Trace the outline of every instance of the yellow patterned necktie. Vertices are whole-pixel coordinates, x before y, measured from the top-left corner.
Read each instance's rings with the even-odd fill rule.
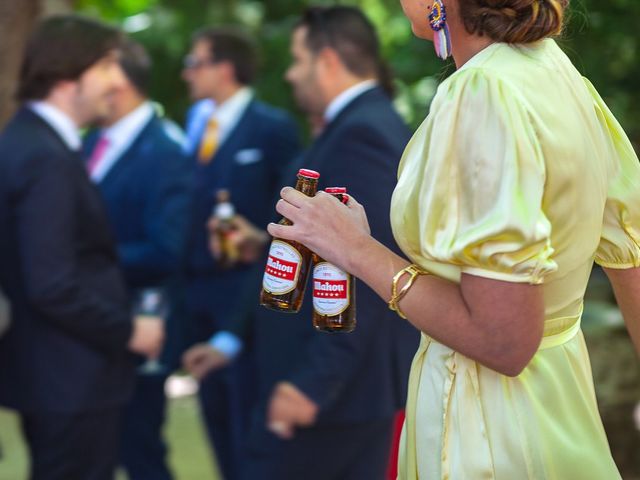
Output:
[[[200,145],[198,155],[198,159],[201,164],[208,164],[211,160],[217,150],[218,144],[219,124],[213,115],[207,123]]]

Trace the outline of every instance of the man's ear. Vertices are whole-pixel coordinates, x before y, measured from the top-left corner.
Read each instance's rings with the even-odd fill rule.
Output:
[[[76,93],[80,87],[81,83],[80,78],[73,80],[61,80],[57,82],[53,86],[50,91],[50,96],[54,91],[57,96],[65,96],[72,95]]]
[[[234,65],[229,61],[222,61],[217,64],[216,67],[222,71],[225,78],[230,81],[236,83],[237,81],[236,73]]]
[[[335,49],[328,47],[324,47],[318,54],[318,64],[321,68],[325,69],[326,73],[330,74],[332,76],[338,71],[344,67],[343,63],[340,57]]]

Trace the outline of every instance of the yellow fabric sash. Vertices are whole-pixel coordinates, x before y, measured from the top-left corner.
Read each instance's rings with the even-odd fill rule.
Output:
[[[464,395],[469,404],[465,410],[467,415],[477,417],[470,423],[479,426],[477,431],[486,438],[486,427],[482,413],[476,362],[452,350],[445,365],[449,375],[443,388],[444,396],[442,400],[444,429],[442,451],[442,480],[451,478],[450,465],[447,458],[447,448],[448,432],[452,427],[448,412],[456,376],[463,381],[462,392],[458,382],[456,396]],[[404,455],[400,454],[400,462],[398,466],[398,480],[418,480],[416,426],[416,418],[418,391],[425,355],[430,345],[437,342],[423,333],[419,347],[413,361],[410,373],[404,430]],[[543,336],[538,351],[558,346],[570,341],[580,329],[582,305],[577,315],[556,318],[545,321]],[[494,478],[490,451],[488,450],[472,456],[483,464],[473,466],[472,471],[480,473],[474,480]],[[476,448],[489,443],[485,441],[473,441]],[[472,432],[465,432],[464,435],[471,435]]]

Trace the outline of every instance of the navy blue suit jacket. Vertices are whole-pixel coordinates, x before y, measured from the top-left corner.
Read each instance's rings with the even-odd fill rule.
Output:
[[[161,362],[172,369],[179,364],[179,358],[190,334],[181,309],[181,294],[178,282],[178,275],[183,252],[189,215],[191,168],[176,134],[180,134],[176,126],[154,115],[144,127],[98,185],[106,206],[109,219],[116,238],[120,264],[130,293],[134,294],[136,290],[148,287],[165,287],[173,308],[166,325],[166,340]],[[85,141],[86,158],[92,152],[99,137],[98,132],[92,132]]]
[[[0,138],[0,285],[10,299],[12,307],[12,326],[0,342],[0,404],[26,412],[60,412],[75,413],[108,408],[123,404],[130,395],[134,376],[132,360],[126,349],[132,328],[125,292],[108,223],[100,195],[89,180],[80,155],[71,151],[47,123],[29,109],[24,108],[10,121]]]
[[[251,271],[250,266],[239,266],[230,270],[221,270],[209,252],[207,233],[205,226],[215,203],[215,194],[220,189],[228,189],[237,212],[254,224],[264,228],[272,218],[275,200],[282,183],[283,174],[299,151],[299,140],[297,127],[291,117],[284,112],[254,99],[249,104],[235,127],[216,152],[212,160],[206,165],[200,165],[194,157],[193,207],[186,256],[186,271],[189,278],[207,278],[210,284],[201,294],[201,303],[211,304],[211,310],[219,313],[218,319],[222,321],[238,308],[239,290],[247,273]],[[217,324],[213,330],[225,327]]]
[[[410,364],[418,344],[419,334],[410,324],[398,318],[374,292],[362,282],[357,281],[357,326],[355,332],[347,334],[328,334],[316,332],[312,326],[312,287],[308,286],[302,309],[298,314],[284,314],[258,307],[255,321],[257,360],[259,371],[261,408],[258,412],[256,430],[264,429],[264,416],[273,387],[278,381],[291,381],[320,406],[318,425],[374,421],[392,417],[395,411],[404,406]],[[394,110],[389,99],[381,89],[375,88],[357,97],[329,124],[304,157],[301,166],[321,172],[319,187],[344,186],[365,207],[373,236],[388,247],[398,252],[390,227],[390,199],[396,183],[397,165],[411,133]]]
[[[127,284],[131,289],[160,285],[178,272],[185,239],[188,216],[190,176],[191,170],[187,159],[182,152],[182,146],[169,130],[172,126],[154,115],[98,185],[106,205],[108,216],[117,241],[117,249]],[[96,131],[85,139],[86,158],[92,152],[99,135]]]

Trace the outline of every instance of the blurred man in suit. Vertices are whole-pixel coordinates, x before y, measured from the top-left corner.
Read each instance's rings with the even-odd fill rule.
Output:
[[[18,410],[32,459],[32,479],[112,479],[117,456],[117,444],[121,410],[132,392],[134,373],[129,351],[155,357],[162,346],[163,326],[158,319],[138,318],[132,323],[108,223],[100,196],[89,181],[79,152],[81,144],[78,130],[109,112],[108,97],[121,80],[117,64],[120,33],[100,23],[75,16],[50,17],[40,25],[29,40],[21,70],[17,97],[23,105],[0,136],[0,282],[12,305],[12,324],[0,344],[0,404]]]
[[[353,333],[329,335],[315,332],[312,326],[312,287],[308,290],[299,314],[283,314],[259,308],[255,320],[255,339],[259,373],[259,403],[253,419],[248,454],[242,479],[375,480],[384,478],[389,457],[394,414],[403,407],[412,352],[418,342],[418,332],[405,322],[399,322],[371,289],[357,282],[357,328]],[[377,37],[373,26],[359,10],[349,7],[309,8],[294,29],[291,47],[293,62],[286,75],[293,88],[297,102],[310,118],[323,120],[320,132],[300,165],[321,172],[320,186],[344,186],[373,213],[369,220],[373,235],[384,244],[396,249],[389,222],[390,198],[395,185],[397,165],[411,133],[394,110],[389,96],[390,80],[380,55]],[[238,222],[239,242],[252,237],[256,242],[264,233],[248,228],[245,222]],[[233,323],[243,323],[236,317]]]
[[[158,116],[148,97],[152,68],[151,60],[141,45],[129,40],[123,45],[118,63],[124,79],[111,96],[111,111],[99,124],[103,127],[89,135],[85,141],[90,176],[101,192],[116,239],[118,253],[130,296],[139,301],[142,294],[164,296],[167,304],[174,292],[183,248],[188,210],[190,166],[182,152],[183,134],[176,125]],[[171,476],[165,461],[166,447],[162,437],[162,426],[165,414],[164,384],[179,355],[180,332],[174,315],[168,315],[167,340],[160,365],[153,369],[139,368],[133,397],[124,414],[121,438],[120,459],[131,480],[168,480]]]
[[[231,313],[238,310],[239,292],[251,270],[251,264],[240,260],[234,265],[225,267],[210,255],[208,248],[207,222],[214,206],[217,192],[227,190],[236,211],[257,225],[265,226],[272,217],[275,198],[280,187],[282,174],[298,151],[298,136],[296,126],[290,117],[282,111],[256,100],[250,86],[255,77],[257,68],[256,51],[251,41],[238,31],[226,29],[207,29],[195,34],[191,51],[185,61],[184,75],[194,100],[210,98],[215,106],[203,129],[193,160],[194,168],[193,209],[186,254],[187,298],[188,307],[197,327],[199,341],[209,340],[210,344],[198,345],[192,354],[198,357],[202,352],[221,351],[229,355],[238,355],[239,344],[233,336],[220,333]],[[256,397],[251,393],[255,385],[252,349],[250,343],[246,342],[234,365],[222,369],[202,380],[200,390],[202,409],[218,462],[226,480],[237,479],[240,447],[246,431],[250,406]]]

